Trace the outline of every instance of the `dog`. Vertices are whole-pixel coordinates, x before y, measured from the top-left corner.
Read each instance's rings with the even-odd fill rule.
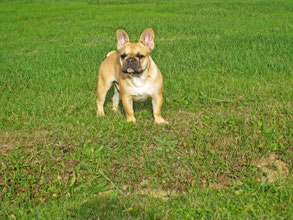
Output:
[[[101,64],[99,71],[97,90],[97,116],[104,116],[104,103],[106,95],[113,83],[114,85],[113,110],[117,111],[120,100],[122,99],[123,106],[125,111],[128,122],[136,122],[133,109],[133,101],[143,101],[150,97],[152,100],[153,115],[156,123],[159,124],[168,123],[161,115],[161,109],[163,101],[163,78],[161,73],[157,66],[150,56],[151,51],[154,49],[154,32],[151,28],[147,28],[141,35],[138,43],[131,43],[127,34],[124,30],[120,29],[116,31],[117,39],[117,47],[118,51],[112,51],[108,53],[105,60]]]

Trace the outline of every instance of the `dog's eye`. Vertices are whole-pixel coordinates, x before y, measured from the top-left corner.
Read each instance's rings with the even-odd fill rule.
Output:
[[[140,59],[144,58],[146,56],[139,54],[137,54],[136,57],[138,57]]]
[[[127,55],[125,53],[121,55],[121,58],[124,59]]]

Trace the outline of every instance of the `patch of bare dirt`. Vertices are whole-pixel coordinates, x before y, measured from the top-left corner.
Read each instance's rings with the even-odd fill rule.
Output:
[[[289,171],[288,166],[285,162],[282,161],[277,159],[277,155],[276,154],[272,154],[265,158],[263,158],[256,163],[256,166],[262,170],[268,176],[263,176],[261,179],[262,181],[266,179],[271,183],[283,178],[289,175]]]

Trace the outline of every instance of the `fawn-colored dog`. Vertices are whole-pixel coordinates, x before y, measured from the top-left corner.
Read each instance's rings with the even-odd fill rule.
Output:
[[[138,43],[130,43],[127,33],[122,29],[117,30],[117,47],[119,51],[112,51],[108,53],[106,58],[102,63],[99,70],[98,86],[97,91],[97,116],[104,116],[104,109],[103,107],[106,95],[112,84],[114,84],[113,110],[117,111],[119,102],[121,99],[126,113],[127,121],[132,122],[136,122],[133,109],[133,101],[143,101],[150,97],[152,98],[153,115],[156,123],[167,123],[161,115],[161,108],[163,101],[163,79],[160,71],[150,56],[151,51],[154,49],[154,32],[150,27],[142,33]]]

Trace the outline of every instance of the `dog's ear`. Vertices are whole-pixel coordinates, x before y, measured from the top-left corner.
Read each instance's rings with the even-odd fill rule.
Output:
[[[116,33],[117,37],[117,47],[119,51],[122,47],[123,47],[129,42],[129,38],[127,34],[124,30],[120,29],[118,29]]]
[[[149,49],[152,51],[153,50],[155,45],[154,42],[154,31],[150,28],[148,28],[141,34],[139,42],[143,44]]]

